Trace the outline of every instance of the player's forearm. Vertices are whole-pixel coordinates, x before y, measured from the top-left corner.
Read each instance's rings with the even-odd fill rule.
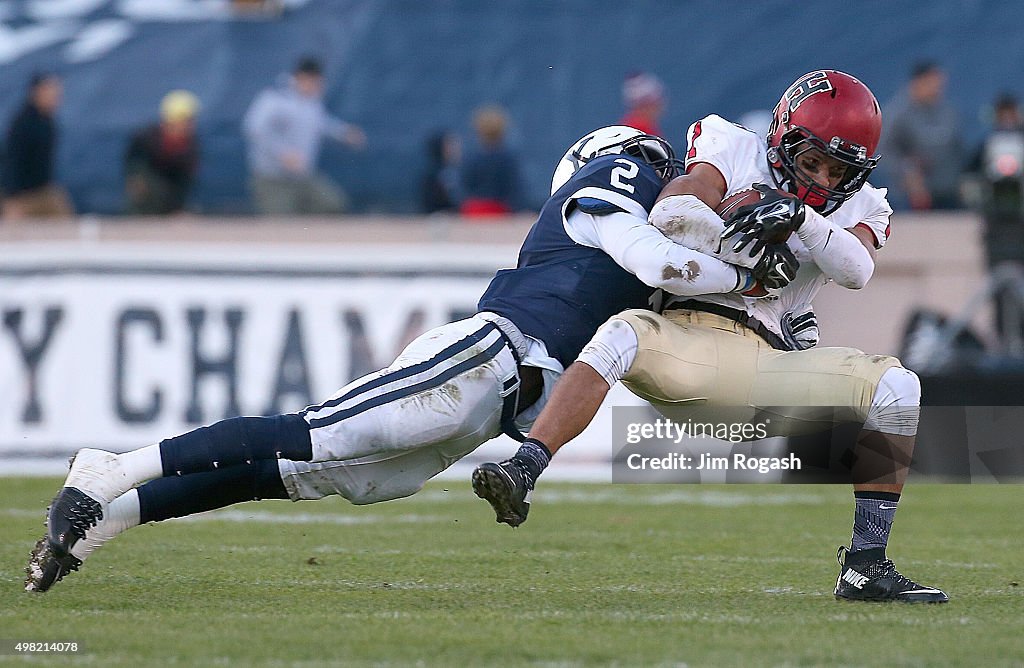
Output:
[[[844,287],[851,289],[859,289],[865,286],[873,273],[874,263],[871,253],[860,239],[853,233],[836,225],[813,210],[807,207],[804,221],[796,232],[810,253],[813,260],[825,275]]]
[[[563,445],[583,432],[593,419],[610,388],[608,384],[599,373],[585,363],[577,362],[569,367],[556,384],[551,397],[530,431],[529,436],[543,443],[551,455],[558,451]]]
[[[648,226],[657,236],[637,240],[623,251],[623,265],[649,286],[663,289],[673,294],[686,296],[691,295],[726,293],[748,288],[750,271],[672,242]]]
[[[723,244],[721,238],[725,224],[722,218],[703,201],[695,195],[675,195],[658,201],[649,214],[649,222],[663,235],[674,243],[719,260],[729,265],[751,268],[757,263],[758,256],[752,256],[745,252],[734,252],[731,244]]]
[[[749,271],[726,263],[708,255],[674,243],[643,219],[621,211],[598,216],[576,211],[566,221],[566,231],[576,242],[602,249],[620,266],[651,287],[664,289],[675,294],[687,295],[729,292],[750,287]]]

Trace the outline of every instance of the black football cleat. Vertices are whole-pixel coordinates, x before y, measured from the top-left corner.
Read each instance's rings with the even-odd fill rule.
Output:
[[[78,570],[83,561],[71,553],[72,547],[86,536],[86,532],[104,518],[102,504],[83,492],[73,487],[63,487],[49,507],[46,520],[47,534],[34,545],[26,571],[25,590],[35,592],[45,592],[69,573]]]
[[[851,553],[845,546],[841,546],[836,554],[841,568],[834,592],[836,600],[847,600],[881,602],[930,603],[944,603],[949,601],[949,597],[941,590],[920,585],[900,574],[896,569],[892,561],[886,558],[865,561],[851,560]]]
[[[507,524],[512,527],[517,527],[526,521],[530,505],[530,499],[533,489],[533,483],[526,471],[514,460],[506,460],[500,463],[484,463],[477,467],[472,474],[472,484],[475,494],[489,503],[496,513],[496,522]]]
[[[96,525],[104,517],[103,504],[75,487],[63,487],[51,504],[47,518],[47,538],[50,549],[58,559],[70,556],[72,548],[77,541],[84,539],[88,530]]]
[[[32,551],[26,571],[25,590],[31,592],[45,592],[69,573],[78,570],[81,565],[82,561],[70,554],[60,557],[56,555],[47,537],[43,537],[37,542]]]

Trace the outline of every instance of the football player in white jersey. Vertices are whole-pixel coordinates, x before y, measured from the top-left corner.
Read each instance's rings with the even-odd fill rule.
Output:
[[[801,76],[786,91],[777,104],[767,140],[712,114],[689,127],[686,173],[665,186],[649,220],[675,241],[738,265],[753,266],[743,251],[764,246],[775,249],[779,272],[790,273],[792,266],[778,246],[790,250],[800,266],[791,282],[778,289],[753,284],[730,294],[673,297],[660,315],[635,311],[620,312],[601,327],[561,379],[518,454],[508,461],[480,465],[472,476],[475,492],[491,504],[499,521],[515,526],[526,520],[530,494],[549,457],[586,427],[610,388],[618,380],[666,414],[683,404],[748,408],[751,414],[765,407],[781,407],[775,435],[786,435],[805,414],[800,407],[844,407],[862,426],[854,451],[855,514],[852,544],[839,550],[840,572],[833,595],[841,599],[944,603],[949,598],[939,589],[921,586],[900,574],[884,552],[912,454],[920,405],[920,381],[893,357],[865,354],[853,348],[807,348],[790,331],[820,289],[830,280],[848,289],[862,289],[873,273],[875,252],[888,240],[890,209],[883,190],[866,183],[880,156],[875,154],[882,126],[880,107],[870,90],[856,78],[834,70],[818,70]],[[767,182],[779,189],[723,221],[714,211],[729,196]]]

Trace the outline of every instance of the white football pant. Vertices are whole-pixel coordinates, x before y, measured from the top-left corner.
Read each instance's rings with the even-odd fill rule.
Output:
[[[504,400],[518,385],[517,363],[509,344],[515,345],[521,360],[527,349],[527,340],[509,320],[492,314],[481,314],[439,327],[415,338],[389,367],[351,382],[323,403],[306,409],[304,416],[310,426],[313,462],[280,460],[279,469],[291,499],[315,499],[336,493],[355,504],[366,504],[408,496],[420,490],[425,482],[500,432]]]

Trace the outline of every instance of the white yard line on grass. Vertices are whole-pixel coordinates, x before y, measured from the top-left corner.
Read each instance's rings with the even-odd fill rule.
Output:
[[[167,520],[169,522],[218,522],[279,524],[320,524],[343,525],[386,524],[413,524],[450,522],[452,518],[434,515],[409,514],[397,515],[368,514],[348,515],[324,513],[278,513],[258,511],[228,510],[221,510],[198,514],[187,517]],[[39,518],[41,522],[45,517],[45,509],[2,508],[0,512],[0,516],[19,518]]]
[[[701,490],[699,486],[682,488],[667,486],[662,490],[637,492],[637,487],[629,485],[617,485],[610,487],[604,487],[567,489],[538,487],[532,501],[542,503],[567,503],[629,505],[691,505],[715,507],[809,505],[819,505],[827,503],[848,503],[848,498],[831,497],[812,493],[775,493],[760,491],[753,492],[716,490]],[[433,489],[428,489],[412,497],[422,502],[460,502],[467,499],[462,493]]]
[[[847,503],[848,499],[809,493],[766,493],[762,491],[703,490],[698,487],[681,489],[671,488],[639,492],[629,486],[584,488],[571,489],[550,488],[537,490],[534,500],[544,503],[596,504],[637,506],[685,505],[728,508],[746,506],[816,506],[829,503]],[[173,521],[214,521],[268,523],[317,523],[346,525],[380,523],[413,523],[450,521],[450,518],[431,515],[406,514],[397,516],[375,514],[301,513],[234,510],[219,510],[178,519]],[[474,497],[462,490],[429,489],[399,503],[443,504],[476,501]],[[28,509],[2,508],[0,515],[19,518],[45,517],[45,508]]]
[[[255,511],[229,510],[220,510],[169,520],[176,522],[224,522],[274,524],[321,524],[344,525],[387,524],[415,524],[449,522],[452,518],[430,515],[408,514],[398,515],[364,514],[352,515],[309,513],[279,513]]]

